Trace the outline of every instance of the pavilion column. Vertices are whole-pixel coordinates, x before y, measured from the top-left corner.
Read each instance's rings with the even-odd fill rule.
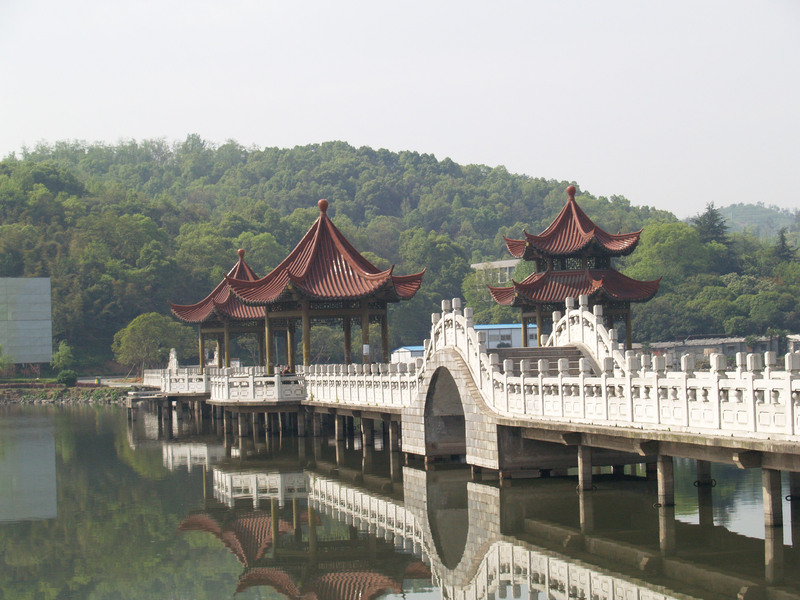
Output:
[[[630,306],[629,304],[625,312],[626,332],[626,349],[631,351],[632,347],[632,338],[631,317],[631,313]]]
[[[524,307],[521,311],[521,321],[522,343],[522,347],[528,347],[528,322],[525,316],[524,311]]]
[[[264,363],[267,369],[267,374],[273,374],[274,370],[273,367],[275,359],[273,355],[274,351],[274,333],[270,321],[268,309],[265,306],[265,361]]]
[[[388,306],[385,307],[381,316],[381,331],[382,353],[382,360],[385,364],[390,362],[389,344],[388,333]]]
[[[311,362],[310,318],[310,309],[308,300],[303,300],[301,303],[302,319],[302,332],[303,354],[303,362],[304,366],[309,366]]]
[[[537,346],[541,347],[542,343],[542,326],[543,328],[541,306],[537,304],[536,307],[536,314],[537,336]]]
[[[200,373],[204,373],[204,359],[205,355],[204,340],[202,331],[201,326],[198,326],[198,347],[199,357]]]
[[[295,343],[295,329],[294,322],[292,322],[288,325],[286,334],[287,348],[287,360],[289,368],[291,372],[295,371],[296,358]],[[304,347],[305,345],[305,334],[304,336]],[[304,363],[305,361],[305,351],[304,353]]]
[[[262,330],[257,333],[258,355],[258,365],[263,365],[265,360],[265,332]]]
[[[344,360],[345,364],[352,364],[352,343],[351,320],[349,316],[345,316],[343,319],[344,345]]]
[[[224,336],[218,333],[217,338],[217,367],[221,369],[224,365]]]
[[[361,361],[365,364],[370,363],[369,340],[369,308],[367,300],[361,300],[361,326],[362,348],[363,357]]]
[[[230,344],[230,331],[228,322],[226,321],[224,324],[224,355],[225,367],[231,367]]]

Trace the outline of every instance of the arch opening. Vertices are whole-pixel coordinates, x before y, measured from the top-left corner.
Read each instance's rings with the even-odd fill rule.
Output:
[[[426,456],[466,456],[466,428],[464,412],[459,389],[453,377],[448,369],[440,366],[432,375],[426,398],[424,413]]]

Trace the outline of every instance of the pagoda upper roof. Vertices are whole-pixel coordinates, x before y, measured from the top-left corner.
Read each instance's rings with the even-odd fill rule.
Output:
[[[562,303],[568,297],[577,298],[582,295],[614,301],[633,302],[640,302],[648,300],[654,296],[660,286],[660,279],[649,281],[637,281],[613,269],[599,269],[597,270],[572,270],[558,271],[550,270],[534,273],[521,282],[515,282],[509,287],[489,287],[491,295],[498,304],[505,306],[524,306],[534,304],[551,304]]]
[[[239,249],[237,262],[227,275],[206,298],[193,305],[179,305],[170,303],[172,313],[181,320],[190,323],[199,323],[218,318],[227,318],[235,320],[249,320],[263,317],[263,311],[255,307],[246,305],[231,292],[227,282],[231,280],[242,281],[254,281],[259,278],[244,260],[245,250]]]
[[[265,305],[281,300],[292,289],[310,298],[326,300],[359,299],[381,292],[387,300],[393,301],[409,299],[415,295],[421,284],[424,271],[413,275],[398,276],[393,274],[394,266],[383,271],[374,266],[355,249],[327,216],[328,200],[319,200],[320,216],[288,256],[270,273],[258,280],[242,280],[227,276],[226,281],[236,296],[248,305]]]
[[[553,222],[537,236],[524,231],[525,239],[519,240],[504,238],[509,251],[514,257],[529,260],[545,256],[564,257],[580,255],[588,249],[590,254],[599,254],[611,256],[622,256],[631,253],[638,243],[641,231],[623,234],[610,234],[595,224],[579,206],[575,200],[575,187],[570,185],[567,189],[569,197],[567,202]]]

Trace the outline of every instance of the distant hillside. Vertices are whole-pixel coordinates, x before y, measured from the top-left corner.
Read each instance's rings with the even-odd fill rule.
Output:
[[[756,204],[745,204],[741,203],[719,208],[719,212],[725,217],[731,232],[747,232],[761,239],[775,237],[780,229],[785,227],[790,231],[800,231],[800,214],[796,209],[792,211],[774,206],[766,206],[760,202]]]

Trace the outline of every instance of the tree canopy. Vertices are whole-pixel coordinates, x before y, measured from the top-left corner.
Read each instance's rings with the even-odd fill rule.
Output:
[[[565,203],[567,182],[512,174],[502,167],[464,165],[418,152],[393,152],[332,142],[290,148],[245,148],[231,140],[217,147],[194,134],[174,145],[161,140],[127,141],[114,145],[67,142],[39,146],[0,161],[0,276],[46,276],[52,279],[54,343],[68,342],[78,366],[108,360],[114,334],[139,315],[154,312],[168,316],[168,301],[190,305],[207,295],[236,261],[236,249],[245,248],[249,265],[262,276],[289,253],[319,213],[315,205],[321,197],[330,200],[329,215],[357,249],[382,267],[394,264],[397,275],[427,269],[421,290],[412,301],[392,306],[389,318],[393,344],[419,344],[429,331],[429,313],[438,309],[440,299],[464,295],[470,303],[480,299],[469,264],[508,258],[502,236],[516,238],[545,229]],[[598,197],[579,189],[576,199],[596,223],[610,232],[644,230],[638,250],[617,265],[629,275],[644,278],[664,277],[659,297],[667,295],[681,311],[706,284],[706,275],[754,277],[762,288],[774,287],[793,295],[792,271],[800,226],[789,225],[784,242],[759,239],[747,233],[730,233],[713,203],[687,225],[668,212],[632,204],[622,196]],[[749,304],[737,295],[713,306],[715,317],[686,319],[676,328],[699,333],[712,325],[738,331],[761,327],[766,316],[751,315]],[[645,327],[649,305],[634,307],[636,339],[660,339],[669,328]],[[476,321],[517,320],[518,314],[487,302],[476,308]],[[782,326],[790,327],[795,307],[780,314]]]

